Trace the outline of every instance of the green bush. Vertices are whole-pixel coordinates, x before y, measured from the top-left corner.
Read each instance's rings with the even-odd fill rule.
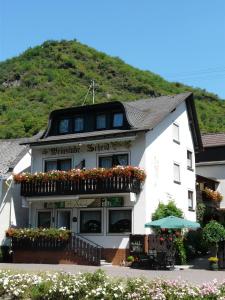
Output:
[[[157,220],[166,217],[171,216],[182,217],[183,215],[183,213],[181,209],[177,208],[177,207],[174,201],[169,201],[168,204],[159,203],[159,204],[156,210],[152,215],[152,220]]]
[[[187,258],[186,251],[184,245],[183,237],[178,237],[174,240],[176,252],[176,263],[182,265],[186,264],[187,262]]]
[[[133,262],[134,261],[134,257],[130,255],[130,256],[127,257],[127,262]]]

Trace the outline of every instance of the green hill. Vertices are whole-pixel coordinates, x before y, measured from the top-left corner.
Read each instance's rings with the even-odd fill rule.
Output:
[[[19,56],[0,63],[0,138],[9,138],[30,136],[36,133],[42,128],[46,127],[49,112],[54,109],[72,106],[81,105],[83,101],[91,80],[94,79],[97,85],[96,90],[96,102],[137,99],[164,94],[174,94],[186,91],[193,91],[196,101],[200,125],[203,132],[225,131],[225,101],[221,100],[215,95],[206,91],[201,89],[197,89],[178,83],[172,83],[165,80],[161,77],[149,71],[142,71],[125,63],[121,59],[106,55],[76,41],[47,41],[42,45],[28,50]],[[92,102],[89,97],[86,102]]]

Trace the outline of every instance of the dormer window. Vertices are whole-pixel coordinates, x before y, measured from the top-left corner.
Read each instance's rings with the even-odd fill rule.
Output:
[[[106,127],[106,115],[104,114],[99,114],[101,115],[97,115],[96,120],[96,129],[105,129]]]
[[[80,132],[84,131],[84,118],[82,117],[75,117],[74,122],[74,131],[76,132]]]
[[[113,118],[113,127],[122,127],[123,125],[123,114],[121,113],[114,113]]]
[[[59,121],[59,126],[58,131],[59,129],[59,134],[64,134],[69,132],[69,119],[63,119]]]

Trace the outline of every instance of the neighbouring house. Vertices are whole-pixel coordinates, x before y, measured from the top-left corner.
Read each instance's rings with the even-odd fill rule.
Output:
[[[30,171],[31,160],[31,156],[28,145],[20,145],[20,143],[24,142],[24,139],[5,139],[0,141],[0,245],[3,245],[5,242],[5,232],[9,227],[13,226],[24,227],[28,225],[28,209],[25,204],[22,200],[22,196],[20,194],[20,190],[19,186],[14,184],[12,174],[15,173],[16,174],[21,172]]]
[[[174,96],[166,96],[129,102],[122,102],[118,101],[57,110],[51,112],[47,129],[40,138],[35,138],[27,142],[32,150],[31,169],[31,175],[17,177],[17,181],[21,183],[21,194],[29,204],[29,225],[33,227],[67,227],[87,245],[96,244],[102,246],[102,257],[108,261],[118,264],[125,259],[128,253],[130,234],[145,234],[151,232],[143,226],[151,220],[151,216],[161,201],[165,203],[172,199],[183,212],[185,217],[190,220],[196,220],[195,161],[195,152],[202,149],[202,143],[192,93],[185,93]],[[73,169],[85,169],[86,175],[80,171],[69,171]],[[94,168],[106,168],[103,174]],[[145,181],[142,172],[135,167],[143,169],[146,175]],[[35,258],[33,252],[31,260]],[[53,170],[62,170],[59,173]]]
[[[204,151],[197,153],[196,158],[196,163],[197,183],[199,178],[205,178],[199,185],[199,190],[201,191],[205,189],[205,187],[209,188],[213,191],[219,192],[223,197],[222,201],[216,201],[212,199],[211,203],[211,207],[215,208],[212,212],[212,216],[218,219],[222,222],[224,222],[225,198],[225,133],[213,133],[209,134],[203,134],[202,137]],[[208,200],[208,205],[210,202]]]

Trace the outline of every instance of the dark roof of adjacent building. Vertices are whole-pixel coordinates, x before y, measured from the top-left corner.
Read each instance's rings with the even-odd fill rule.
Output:
[[[202,137],[204,151],[201,152],[196,155],[196,163],[200,164],[211,163],[220,164],[224,164],[225,158],[225,132],[223,133],[217,133],[203,134]]]
[[[21,143],[25,141],[25,139],[4,139],[0,140],[0,177],[6,177],[10,175],[17,164],[27,152],[29,148],[29,147],[25,145],[21,145]]]
[[[221,132],[223,133],[217,133],[203,134],[202,137],[203,146],[206,147],[212,147],[225,146],[225,132]]]
[[[134,135],[138,132],[151,130],[162,121],[168,115],[175,110],[178,105],[185,101],[187,105],[187,109],[190,122],[189,121],[196,151],[202,148],[202,144],[193,97],[193,94],[188,92],[172,96],[164,96],[128,102],[110,102],[85,106],[86,107],[77,107],[64,109],[53,111],[50,115],[48,128],[42,136],[27,142],[31,145],[40,145],[69,142],[88,140],[103,139],[105,138],[121,136],[122,137],[133,134]],[[104,107],[108,107],[109,110],[112,105],[120,105],[123,109],[125,113],[127,122],[129,123],[130,129],[116,129],[86,132],[61,135],[48,135],[51,125],[51,121],[54,115],[59,115],[68,112],[79,110],[85,110],[93,108],[96,109]]]

